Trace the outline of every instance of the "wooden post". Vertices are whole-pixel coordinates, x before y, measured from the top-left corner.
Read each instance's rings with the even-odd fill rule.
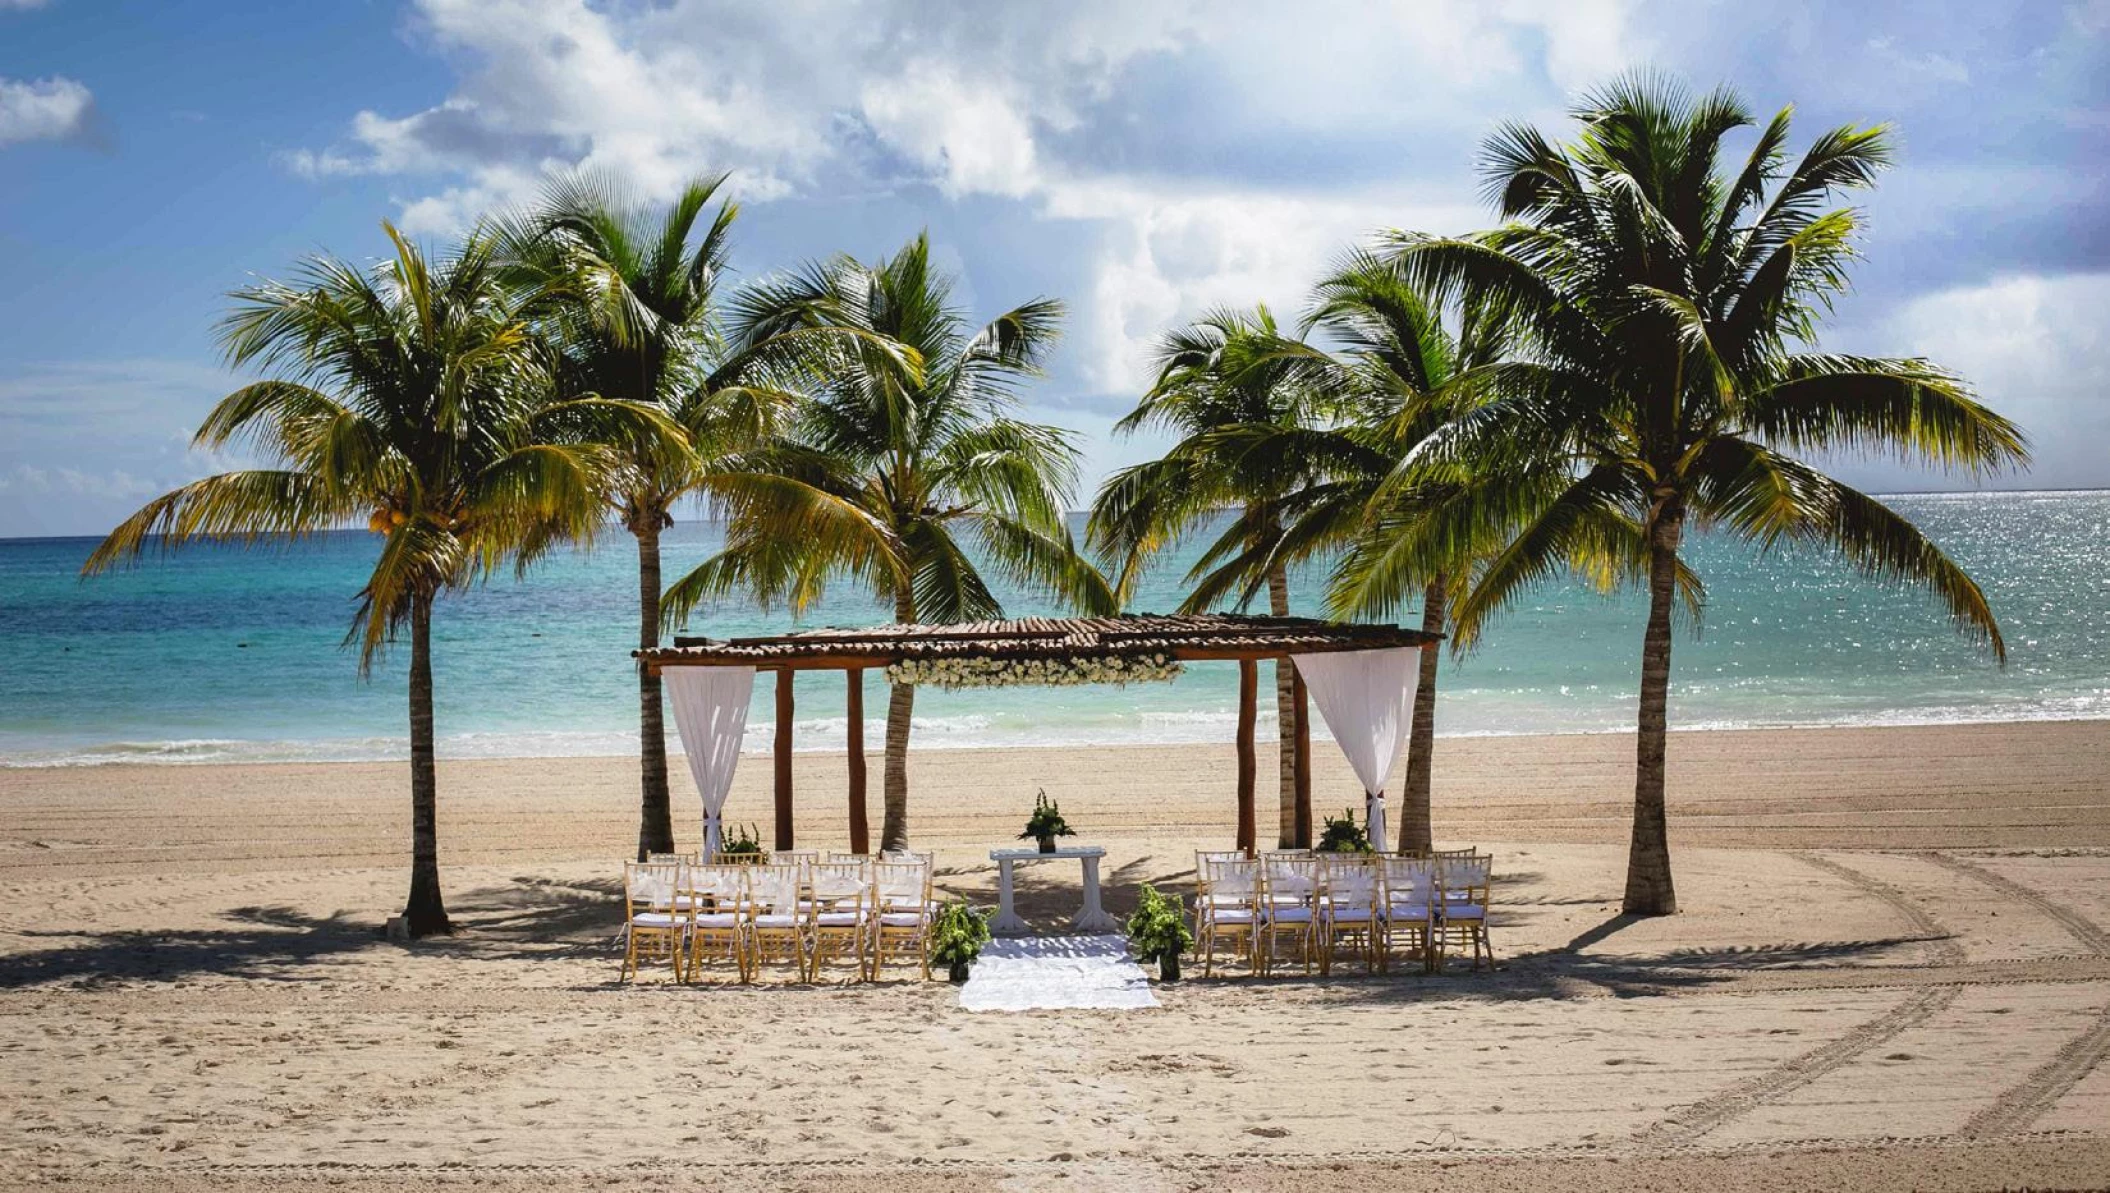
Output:
[[[861,854],[869,853],[869,832],[867,802],[867,773],[864,744],[863,669],[852,668],[846,671],[847,691],[846,713],[848,724],[847,728],[849,825],[851,852]]]
[[[774,765],[775,850],[789,850],[794,849],[792,755],[792,732],[794,709],[794,671],[781,669],[776,672]]]
[[[1286,662],[1293,669],[1292,698],[1294,718],[1294,785],[1296,802],[1295,817],[1296,847],[1307,849],[1313,846],[1313,821],[1311,795],[1311,759],[1310,716],[1307,688],[1301,673]]]
[[[1255,744],[1256,699],[1258,682],[1257,663],[1254,659],[1240,659],[1239,664],[1240,681],[1237,730],[1238,822],[1236,844],[1249,858],[1255,855],[1257,833],[1255,803],[1256,758]]]

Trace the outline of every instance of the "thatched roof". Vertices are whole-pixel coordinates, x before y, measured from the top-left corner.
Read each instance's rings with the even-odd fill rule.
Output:
[[[765,669],[847,669],[881,666],[909,659],[976,658],[1007,660],[1130,657],[1158,654],[1182,661],[1273,658],[1296,654],[1428,645],[1441,637],[1389,624],[1341,624],[1305,618],[1256,617],[1227,614],[1181,615],[1131,614],[1111,617],[1035,618],[942,625],[892,624],[855,629],[825,628],[784,635],[723,640],[677,636],[674,647],[635,652],[653,668],[689,665],[747,665]]]

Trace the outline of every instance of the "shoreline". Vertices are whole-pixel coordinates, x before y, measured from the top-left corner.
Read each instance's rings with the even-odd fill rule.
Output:
[[[192,747],[291,746],[345,739],[253,739],[193,738],[154,742],[116,741],[81,747],[82,752],[136,750],[136,754],[114,753],[106,757],[78,757],[68,761],[21,760],[0,752],[0,773],[87,770],[115,767],[174,768],[276,766],[362,766],[407,764],[409,753],[368,757],[155,757],[152,752]],[[1692,735],[1838,733],[1983,729],[1992,727],[2095,724],[2110,732],[2110,716],[2081,715],[1957,720],[1763,724],[1707,724],[1670,728],[1673,739]],[[911,753],[1010,752],[1057,752],[1105,749],[1137,750],[1233,748],[1232,739],[1094,742],[954,743],[942,736],[933,742],[911,736]],[[604,751],[545,753],[450,753],[443,748],[437,758],[443,764],[556,762],[602,762],[634,760],[635,754]],[[1586,739],[1634,736],[1634,727],[1593,729],[1437,732],[1438,742]],[[795,756],[840,757],[848,752],[842,745],[793,746]],[[767,746],[741,749],[742,759],[767,759],[773,752]],[[1314,718],[1313,740],[1332,743],[1321,719]],[[867,734],[867,754],[882,746],[884,732]],[[1272,736],[1264,719],[1255,738],[1264,748]],[[669,758],[682,757],[679,740],[669,733]],[[868,724],[883,727],[882,719]]]

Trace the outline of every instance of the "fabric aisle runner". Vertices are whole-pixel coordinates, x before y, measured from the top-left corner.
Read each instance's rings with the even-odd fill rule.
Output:
[[[986,945],[959,994],[959,1006],[970,1011],[1020,1011],[1044,1009],[1133,1009],[1159,1006],[1143,970],[1130,958],[1124,939],[1116,935],[1001,938]]]

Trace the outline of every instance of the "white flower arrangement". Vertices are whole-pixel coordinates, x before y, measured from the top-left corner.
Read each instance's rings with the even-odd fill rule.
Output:
[[[982,658],[949,658],[908,660],[885,667],[887,682],[898,685],[926,685],[949,689],[1030,685],[1062,686],[1167,681],[1182,675],[1184,665],[1162,654],[1139,656],[1006,660]]]

